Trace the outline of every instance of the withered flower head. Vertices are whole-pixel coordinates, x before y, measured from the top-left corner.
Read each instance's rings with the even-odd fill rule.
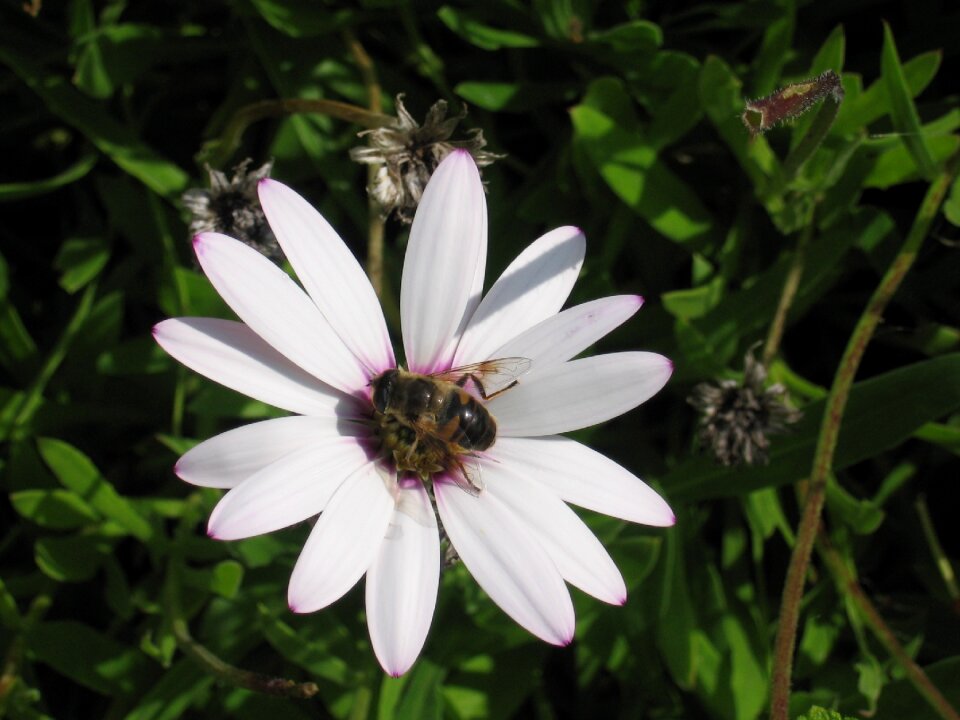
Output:
[[[404,106],[402,93],[396,97],[397,117],[391,125],[364,131],[359,134],[367,139],[367,146],[353,148],[349,154],[355,162],[379,166],[367,191],[381,209],[384,218],[393,212],[403,222],[410,224],[428,180],[441,161],[456,148],[469,151],[479,169],[485,167],[504,156],[484,151],[486,142],[480,129],[467,130],[465,139],[450,140],[459,122],[466,116],[466,110],[447,118],[447,102],[439,99],[428,111],[423,125],[419,126]]]
[[[764,388],[768,370],[755,359],[751,350],[747,352],[744,362],[744,374],[742,382],[731,380],[701,383],[694,388],[688,402],[700,411],[699,441],[702,446],[710,449],[715,458],[724,465],[766,463],[770,435],[786,432],[789,425],[799,420],[802,413],[786,404],[787,390],[779,383]]]
[[[756,136],[783,122],[797,118],[821,100],[828,98],[839,105],[844,97],[844,90],[839,75],[831,69],[816,77],[788,85],[761,99],[747,101],[741,119],[752,136]]]
[[[272,160],[253,171],[246,170],[252,161],[247,159],[234,167],[232,177],[228,178],[224,172],[206,166],[210,188],[191,188],[182,195],[183,204],[191,211],[190,231],[192,237],[204,232],[217,232],[236,238],[274,260],[280,260],[283,256],[276,239],[263,213],[257,193],[257,185],[260,180],[269,176],[272,168]]]

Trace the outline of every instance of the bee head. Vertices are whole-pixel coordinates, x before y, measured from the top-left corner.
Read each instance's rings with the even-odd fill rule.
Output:
[[[372,397],[372,402],[375,409],[381,413],[385,413],[391,398],[398,374],[397,369],[392,369],[386,371],[374,379],[371,384],[373,388]]]

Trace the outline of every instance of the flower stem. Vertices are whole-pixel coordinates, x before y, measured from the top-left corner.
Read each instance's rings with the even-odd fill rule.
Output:
[[[959,152],[953,156],[929,188],[902,247],[871,297],[849,340],[839,365],[828,397],[809,479],[809,487],[784,587],[775,644],[771,685],[771,720],[788,720],[788,714],[793,656],[805,578],[820,522],[827,482],[850,389],[864,353],[884,310],[912,265],[950,186],[960,160]]]
[[[811,217],[800,233],[784,283],[776,312],[770,327],[763,351],[762,360],[763,367],[768,367],[776,355],[784,332],[788,313],[794,300],[803,274],[806,250],[812,237],[815,225],[812,211]]]
[[[943,720],[960,720],[960,716],[938,689],[919,665],[913,660],[885,622],[862,588],[854,574],[822,531],[817,541],[817,548],[822,559],[833,576],[839,590],[853,602],[867,625],[887,651],[901,667],[911,683]]]
[[[384,219],[377,203],[368,192],[368,232],[367,255],[367,274],[378,298],[382,297],[383,285]],[[382,96],[381,89],[372,60],[352,31],[348,29],[343,31],[343,38],[359,69],[368,97],[368,108],[372,114],[382,115]],[[367,182],[370,187],[376,179],[377,167],[373,165],[367,165]]]
[[[382,127],[393,122],[394,118],[351,104],[332,100],[295,98],[258,101],[240,108],[227,123],[220,137],[205,144],[198,157],[200,161],[204,160],[214,167],[221,167],[236,150],[247,127],[255,122],[266,118],[305,113],[316,113],[358,124],[370,128]]]

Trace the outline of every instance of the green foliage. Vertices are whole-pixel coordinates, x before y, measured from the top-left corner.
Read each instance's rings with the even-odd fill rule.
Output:
[[[849,335],[909,228],[927,184],[959,149],[957,9],[843,2],[820,13],[794,0],[686,4],[563,0],[418,3],[391,0],[124,3],[74,0],[0,6],[0,454],[0,718],[393,718],[632,717],[754,720],[766,716],[781,586],[799,517],[795,488],[809,475],[829,388]],[[631,599],[612,608],[573,591],[579,627],[572,647],[551,649],[512,624],[459,565],[444,571],[432,631],[418,663],[403,678],[385,678],[369,647],[360,588],[320,613],[297,616],[286,607],[286,583],[309,529],[305,525],[234,543],[208,539],[204,526],[222,491],[184,485],[171,471],[178,456],[218,432],[284,413],[206,381],[166,356],[149,337],[152,324],[173,316],[234,317],[192,259],[183,191],[207,182],[198,154],[246,107],[280,98],[369,103],[364,50],[388,113],[398,93],[418,121],[437,99],[471,107],[462,127],[482,129],[490,150],[507,156],[484,171],[490,215],[489,281],[530,241],[552,227],[576,223],[589,238],[585,266],[569,304],[625,292],[645,295],[645,307],[596,350],[650,349],[671,357],[677,369],[666,389],[639,411],[576,435],[663,491],[677,514],[677,527],[651,529],[581,512],[622,571]],[[955,707],[960,704],[957,598],[942,569],[958,559],[950,531],[960,431],[960,339],[956,254],[960,179],[868,349],[852,390],[828,484],[823,532],[895,635]],[[793,716],[805,720],[938,718],[871,630],[870,619],[816,559],[804,596],[794,675]],[[289,113],[261,104],[224,171],[248,156],[309,197],[361,258],[369,223],[366,169],[348,159],[363,127],[316,113]],[[802,269],[769,380],[783,383],[803,418],[772,441],[766,465],[721,467],[696,443],[697,418],[686,400],[696,383],[741,378],[745,352],[762,353],[785,286],[799,265]],[[820,108],[752,140],[740,119],[746,101],[830,70],[840,74],[846,96],[822,143],[809,143]],[[318,686],[311,701],[261,695],[225,682],[196,663],[194,641],[228,665]],[[398,292],[407,227],[386,222],[384,307],[393,337],[399,339]]]

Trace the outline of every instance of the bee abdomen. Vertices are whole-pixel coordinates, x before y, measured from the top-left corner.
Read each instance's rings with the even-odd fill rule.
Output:
[[[485,407],[468,393],[461,391],[451,393],[437,420],[437,424],[450,440],[466,450],[485,450],[493,444],[496,436],[496,423]]]

